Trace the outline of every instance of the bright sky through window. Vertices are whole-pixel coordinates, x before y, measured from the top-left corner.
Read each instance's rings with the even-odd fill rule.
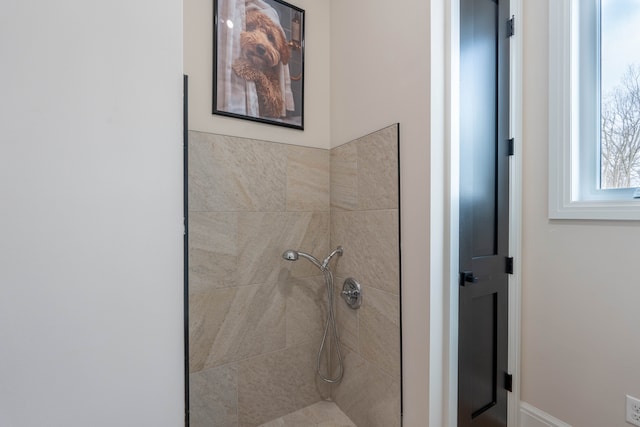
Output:
[[[601,89],[603,95],[609,93],[615,86],[619,85],[623,75],[631,64],[636,64],[640,67],[640,0],[601,0]]]

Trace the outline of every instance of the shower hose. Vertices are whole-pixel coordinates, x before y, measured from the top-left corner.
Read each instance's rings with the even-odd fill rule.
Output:
[[[343,376],[344,370],[339,338],[336,325],[334,306],[334,286],[333,275],[329,268],[323,265],[321,269],[324,275],[327,293],[328,307],[328,314],[326,320],[322,339],[317,356],[317,364],[316,369],[318,374],[322,380],[328,383],[336,383],[340,382]],[[336,350],[337,357],[339,362],[338,373],[335,378],[331,378],[330,375],[326,376],[321,373],[321,358],[330,333],[331,333]]]

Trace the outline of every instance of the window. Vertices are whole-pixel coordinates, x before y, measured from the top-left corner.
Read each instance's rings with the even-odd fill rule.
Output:
[[[640,48],[640,32],[633,30],[640,27],[640,0],[549,0],[550,23],[549,126],[550,159],[549,214],[551,218],[598,219],[640,219],[640,199],[633,198],[640,184]]]

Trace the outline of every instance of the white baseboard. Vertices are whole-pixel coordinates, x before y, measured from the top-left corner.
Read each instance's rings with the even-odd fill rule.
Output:
[[[571,427],[570,425],[540,410],[525,402],[520,402],[520,420],[519,427]]]

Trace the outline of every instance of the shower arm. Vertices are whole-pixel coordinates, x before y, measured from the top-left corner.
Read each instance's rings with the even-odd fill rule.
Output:
[[[339,246],[325,258],[321,266],[322,269],[327,269],[328,265],[330,261],[336,254],[340,256],[344,255],[343,254],[343,250],[342,246]]]

